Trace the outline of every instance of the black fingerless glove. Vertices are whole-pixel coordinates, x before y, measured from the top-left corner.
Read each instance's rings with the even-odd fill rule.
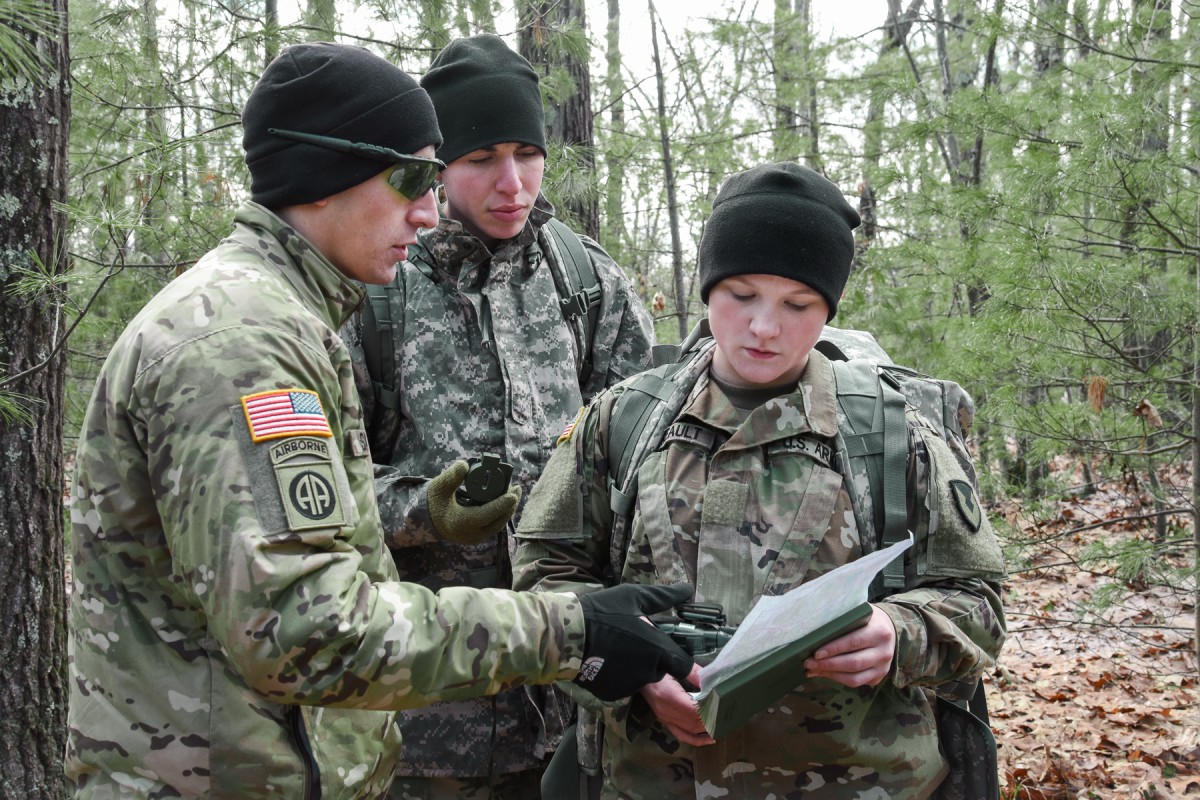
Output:
[[[659,586],[624,584],[580,596],[586,629],[583,664],[574,682],[603,701],[617,700],[632,695],[645,685],[658,682],[666,672],[682,681],[687,678],[693,666],[692,660],[671,638],[641,617],[666,611],[691,598],[693,591],[689,585]]]

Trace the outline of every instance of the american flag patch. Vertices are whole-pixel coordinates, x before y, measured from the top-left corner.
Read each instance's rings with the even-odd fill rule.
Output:
[[[248,424],[252,440],[256,442],[290,436],[305,435],[331,437],[332,433],[322,409],[318,395],[314,391],[298,389],[287,389],[260,393],[242,397],[241,401]]]
[[[586,408],[581,408],[575,417],[565,428],[556,441],[556,446],[560,445],[565,442],[570,440],[576,426],[585,413]]]

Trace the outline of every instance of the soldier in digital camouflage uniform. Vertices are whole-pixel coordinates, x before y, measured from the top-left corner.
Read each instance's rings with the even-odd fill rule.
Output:
[[[434,230],[423,231],[387,294],[389,330],[385,339],[366,317],[363,328],[344,332],[356,358],[374,461],[390,465],[377,475],[387,487],[379,496],[381,515],[401,576],[435,590],[451,585],[510,587],[510,534],[503,524],[458,533],[448,542],[427,499],[427,487],[458,460],[492,453],[513,466],[512,483],[529,491],[552,452],[543,431],[563,427],[594,393],[650,366],[652,321],[623,272],[593,240],[580,238],[603,290],[593,342],[581,342],[566,319],[539,232],[553,213],[540,191],[546,157],[545,124],[537,72],[498,36],[487,34],[455,40],[437,56],[420,82],[432,98],[445,139],[437,154],[443,160],[441,221]],[[546,754],[555,745],[568,709],[555,695],[522,688],[493,697],[434,705],[400,715],[406,747],[392,793],[393,798],[534,798]],[[360,340],[394,360],[397,386],[393,412],[378,405]],[[583,359],[591,358],[589,374],[580,375]]]
[[[699,275],[716,347],[661,446],[642,463],[621,582],[651,584],[685,581],[696,588],[695,601],[721,604],[731,625],[737,625],[762,595],[779,595],[865,553],[846,484],[832,462],[838,422],[832,364],[812,346],[835,311],[850,268],[858,216],[831,182],[795,163],[760,166],[729,178],[719,193],[699,249]],[[645,689],[631,701],[604,707],[604,798],[668,798],[892,800],[929,797],[946,774],[927,689],[971,684],[996,658],[1006,634],[997,583],[1003,576],[1002,558],[989,522],[961,491],[970,483],[934,427],[909,408],[908,526],[919,534],[914,549],[931,557],[952,553],[954,562],[918,575],[876,604],[866,626],[825,645],[796,675],[796,689],[716,743],[706,733],[691,699],[673,678]],[[538,592],[587,591],[604,585],[610,562],[609,421],[623,385],[601,395],[557,448],[527,505],[519,530],[514,587]]]
[[[440,137],[429,96],[407,74],[361,48],[317,42],[289,48],[268,66],[245,106],[245,146],[253,197],[236,212],[232,234],[150,301],[119,338],[101,372],[82,427],[70,512],[73,528],[69,735],[64,768],[79,798],[375,798],[391,784],[400,743],[393,710],[508,690],[523,683],[575,678],[597,696],[626,694],[669,671],[686,677],[692,665],[679,649],[638,618],[651,607],[668,607],[691,592],[682,586],[654,596],[579,598],[456,588],[438,592],[400,580],[384,543],[374,495],[369,453],[349,357],[337,329],[364,300],[360,282],[386,283],[420,227],[437,223],[432,187],[441,164],[432,158]],[[516,492],[479,507],[459,508],[445,484],[429,488],[451,524],[469,528],[511,514]],[[640,664],[640,674],[627,675],[630,658]]]

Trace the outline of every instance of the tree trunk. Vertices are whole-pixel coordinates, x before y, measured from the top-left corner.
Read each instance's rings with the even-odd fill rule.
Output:
[[[1193,327],[1192,336],[1193,374],[1192,397],[1192,510],[1194,570],[1200,574],[1200,335]],[[1200,664],[1200,582],[1194,590],[1194,632],[1193,645],[1198,664]],[[1200,255],[1197,255],[1195,267],[1196,275],[1196,319],[1200,319]],[[1200,200],[1197,206],[1196,231],[1200,233]]]
[[[271,63],[278,54],[279,50],[279,33],[278,0],[265,0],[263,17],[264,21],[264,35],[263,39],[264,49],[264,68]]]
[[[548,32],[556,30],[587,32],[584,0],[533,0],[521,4],[519,50],[532,64],[545,70],[562,68],[570,80],[574,90],[565,97],[544,96],[548,102],[547,137],[562,143],[566,151],[572,153],[574,164],[583,175],[595,175],[595,146],[591,97],[589,61],[586,48],[580,54],[565,46],[550,46]],[[600,234],[597,189],[593,183],[558,199],[579,223],[584,233],[598,241]]]
[[[1192,423],[1192,484],[1193,570],[1200,575],[1200,334],[1194,325],[1191,332],[1192,362],[1192,388],[1191,401]],[[1182,117],[1187,123],[1186,127],[1189,132],[1185,142],[1190,149],[1192,163],[1200,163],[1200,98],[1196,93],[1200,88],[1200,76],[1192,75],[1189,82],[1191,90],[1187,93],[1186,112]],[[1192,43],[1191,59],[1200,58],[1200,16],[1192,14],[1189,18],[1184,30],[1188,41]],[[1200,581],[1194,590],[1194,627],[1193,646],[1200,671]],[[1194,277],[1196,293],[1194,319],[1200,320],[1200,252],[1193,260]],[[1200,198],[1198,198],[1193,236],[1200,234]]]
[[[868,108],[864,129],[862,184],[860,190],[859,211],[862,222],[861,232],[863,249],[868,249],[876,237],[878,226],[876,193],[874,181],[880,166],[883,151],[884,113],[886,102],[893,92],[887,84],[882,82],[871,88]],[[878,60],[880,76],[886,74],[890,69],[886,63],[893,52],[903,46],[920,10],[923,0],[912,0],[907,11],[900,14],[900,0],[888,0],[889,9]]]
[[[812,37],[810,0],[775,0],[775,11],[773,46],[776,110],[775,131],[773,136],[775,160],[799,160],[803,157],[808,166],[820,172],[815,80],[816,67],[812,62]]]
[[[657,12],[651,0],[649,10],[653,58],[657,89],[658,121],[664,170],[672,248],[672,271],[680,342],[687,337],[689,320],[683,274],[683,263],[678,202],[667,121],[664,80],[658,44]]]
[[[1130,88],[1133,96],[1141,98],[1146,108],[1139,133],[1142,153],[1148,160],[1167,150],[1169,135],[1166,125],[1158,121],[1167,119],[1169,102],[1166,90],[1157,86],[1155,70],[1150,64],[1138,62],[1132,70]],[[1158,43],[1171,39],[1171,3],[1167,0],[1133,0],[1133,23],[1129,34],[1131,47],[1134,52],[1152,53]],[[1139,181],[1128,181],[1130,197],[1122,210],[1123,218],[1122,240],[1132,248],[1141,246],[1142,229],[1152,229],[1154,208],[1157,204],[1158,187],[1154,180],[1144,178]],[[1172,335],[1166,330],[1147,332],[1136,329],[1126,339],[1126,348],[1142,369],[1147,371],[1163,357],[1164,344]],[[1156,539],[1165,538],[1167,505],[1158,484],[1156,459],[1151,455],[1146,461],[1148,484],[1151,488],[1153,506],[1158,515],[1155,519]],[[1146,281],[1153,282],[1165,280],[1167,270],[1164,260],[1148,255],[1145,263],[1156,265],[1157,270],[1147,270]]]
[[[50,35],[27,33],[44,60],[39,74],[0,82],[0,196],[17,201],[0,209],[0,250],[6,254],[0,269],[0,347],[0,390],[29,398],[30,420],[0,417],[0,567],[0,627],[0,660],[5,675],[0,687],[0,797],[53,799],[67,796],[62,767],[66,728],[67,686],[65,670],[65,594],[63,540],[63,405],[65,353],[61,340],[65,327],[59,298],[51,291],[31,297],[14,297],[13,285],[21,276],[8,265],[31,268],[40,263],[46,271],[60,276],[67,269],[63,213],[55,207],[66,198],[69,81],[66,24],[66,0],[46,0],[45,5],[58,14],[58,28]]]
[[[607,69],[605,81],[609,100],[610,133],[608,139],[609,146],[605,149],[607,178],[604,189],[605,204],[604,239],[605,247],[618,263],[630,267],[624,257],[625,233],[624,214],[627,202],[624,195],[625,177],[625,93],[626,89],[622,74],[622,56],[620,44],[620,0],[607,0],[608,14],[606,34],[606,53]],[[644,299],[647,289],[644,269],[637,269],[637,288],[639,293]]]

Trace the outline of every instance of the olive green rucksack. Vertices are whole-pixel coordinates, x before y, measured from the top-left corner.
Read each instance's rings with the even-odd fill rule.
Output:
[[[367,301],[360,318],[360,337],[366,366],[371,379],[375,407],[368,431],[376,461],[389,462],[399,428],[399,376],[397,344],[403,340],[403,316],[398,319],[392,314],[392,297],[398,293],[402,302],[404,294],[404,271],[398,270],[395,279],[387,285],[366,285]],[[559,297],[559,306],[582,355],[578,371],[579,384],[582,388],[591,376],[593,361],[592,345],[602,301],[602,286],[594,265],[578,235],[556,218],[551,218],[538,230],[539,243],[550,269]],[[433,266],[422,259],[423,251],[414,248],[411,263],[425,275],[432,278]]]

